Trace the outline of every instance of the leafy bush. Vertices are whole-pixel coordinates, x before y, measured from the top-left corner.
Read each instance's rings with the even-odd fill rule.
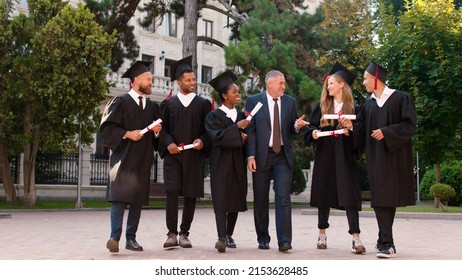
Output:
[[[303,192],[306,188],[306,180],[301,166],[301,162],[299,158],[295,156],[294,166],[294,170],[291,189],[291,194],[293,194],[297,195]]]
[[[456,193],[454,197],[450,199],[449,204],[454,206],[458,206],[462,201],[462,160],[455,160],[457,161],[446,162],[442,163],[440,167],[440,181],[445,184],[449,185],[453,187]],[[430,187],[436,182],[435,175],[435,168],[433,167],[426,172],[422,179],[420,186],[420,191],[422,198],[427,199],[432,199],[433,197],[430,193]]]
[[[446,184],[444,184],[438,183],[440,184],[435,184],[430,187],[430,193],[433,198],[439,198],[441,202],[447,205],[450,198],[454,197],[456,193],[454,189],[450,186]]]

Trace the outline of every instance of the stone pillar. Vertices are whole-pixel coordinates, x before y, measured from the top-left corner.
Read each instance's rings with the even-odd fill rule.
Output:
[[[90,170],[91,164],[90,160],[91,158],[91,154],[94,150],[89,146],[84,145],[83,147],[82,145],[82,154],[81,165],[82,163],[81,170],[81,181],[82,187],[89,187],[90,185]]]
[[[162,183],[164,182],[163,173],[164,175],[163,164],[163,159],[161,159],[160,155],[157,155],[157,181],[158,183]]]

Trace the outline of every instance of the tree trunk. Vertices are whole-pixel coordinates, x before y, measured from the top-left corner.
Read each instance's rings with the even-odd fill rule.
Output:
[[[438,161],[435,165],[435,182],[436,184],[440,183],[440,164]],[[440,199],[435,197],[434,200],[434,206],[435,208],[439,208],[440,206]]]
[[[36,156],[38,151],[40,131],[39,127],[35,126],[34,125],[31,106],[27,105],[25,109],[25,114],[23,124],[25,135],[31,135],[30,141],[24,145],[24,160],[23,164],[24,168],[24,197],[23,204],[27,207],[34,207],[36,203],[35,173],[35,168]]]
[[[197,15],[198,11],[198,5],[197,0],[186,0],[185,3],[184,29],[184,33],[182,37],[183,48],[182,52],[184,58],[191,55],[193,56],[192,63],[193,71],[197,74],[197,23],[198,19]]]
[[[24,202],[23,202],[26,207],[34,207],[36,203],[36,199],[35,176],[35,167],[36,157],[38,149],[38,143],[33,142],[25,145],[24,150]]]
[[[438,161],[435,165],[435,182],[436,184],[440,183],[440,176],[441,178],[440,169],[440,164]]]
[[[14,184],[10,168],[9,169],[10,164],[8,158],[8,149],[6,139],[0,137],[0,166],[2,177],[2,182],[5,190],[6,204],[15,204],[17,200],[16,192],[15,191]]]

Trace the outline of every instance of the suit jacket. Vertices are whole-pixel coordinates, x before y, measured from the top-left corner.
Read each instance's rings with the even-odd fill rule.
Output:
[[[257,168],[261,168],[266,164],[269,151],[269,142],[271,134],[271,122],[269,110],[273,110],[273,106],[268,106],[267,94],[266,91],[261,93],[248,97],[246,105],[246,111],[250,112],[259,101],[263,104],[262,108],[255,114],[246,130],[248,136],[246,154],[247,157],[254,156],[256,160]],[[297,116],[297,108],[295,98],[284,94],[281,98],[281,116],[280,120],[281,124],[281,131],[284,150],[289,165],[292,169],[294,165],[293,146],[291,136],[296,133],[294,126]]]

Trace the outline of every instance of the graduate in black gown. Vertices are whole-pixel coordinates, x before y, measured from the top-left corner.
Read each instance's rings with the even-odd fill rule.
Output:
[[[219,252],[225,252],[227,248],[236,248],[236,244],[232,237],[239,212],[247,210],[246,198],[247,194],[247,172],[246,168],[244,144],[246,139],[246,135],[242,130],[250,124],[242,111],[238,111],[234,106],[240,102],[240,96],[238,87],[234,82],[237,78],[229,69],[209,82],[209,83],[219,94],[222,104],[219,108],[209,113],[206,119],[206,129],[212,143],[212,149],[209,160],[210,166],[211,188],[213,204],[215,215],[218,237],[215,247]]]
[[[393,238],[393,224],[396,211],[396,207],[411,205],[415,205],[415,185],[413,169],[413,159],[412,138],[416,129],[416,111],[414,103],[405,92],[392,89],[385,85],[387,70],[373,61],[365,71],[363,84],[368,92],[372,94],[363,105],[357,117],[357,121],[342,120],[344,126],[349,128],[353,127],[354,142],[365,147],[368,179],[371,192],[371,206],[375,212],[379,230],[377,244],[377,258],[388,258],[396,256],[396,250]]]
[[[195,75],[191,67],[192,57],[190,56],[171,64],[171,82],[177,80],[179,92],[162,104],[162,114],[163,126],[159,146],[159,154],[164,160],[164,180],[166,191],[166,222],[168,230],[167,239],[163,246],[165,248],[171,248],[179,245],[184,248],[192,248],[189,238],[189,231],[193,220],[197,198],[204,196],[204,178],[205,162],[210,146],[205,127],[205,119],[211,108],[211,102],[195,94],[196,84]],[[178,230],[178,212],[180,195],[184,198],[183,214],[179,233]],[[190,144],[195,144],[194,148],[182,150]]]
[[[330,208],[345,209],[349,227],[348,233],[353,236],[351,252],[360,254],[366,251],[360,239],[359,212],[361,208],[361,192],[358,165],[356,159],[357,151],[354,147],[349,131],[342,126],[337,119],[324,119],[325,114],[345,114],[354,115],[356,111],[351,86],[357,76],[341,64],[337,62],[330,71],[324,83],[320,102],[316,107],[310,117],[310,125],[305,136],[306,144],[311,145],[315,148],[315,156],[313,170],[310,201],[310,205],[318,208],[318,225],[319,233],[317,245],[317,249],[327,249],[327,239],[326,230],[329,226],[329,221]],[[343,129],[345,134],[332,135],[319,137],[318,132],[334,131]]]
[[[126,249],[137,251],[144,250],[135,240],[140,218],[142,205],[147,205],[149,201],[150,177],[154,149],[158,142],[158,136],[162,125],[156,125],[152,130],[144,134],[139,133],[154,121],[161,117],[159,106],[145,96],[152,94],[152,75],[147,68],[152,62],[138,61],[126,71],[122,78],[130,78],[133,87],[128,93],[115,97],[109,101],[105,108],[100,126],[100,132],[103,143],[110,149],[110,167],[106,198],[111,204],[111,234],[106,246],[110,252],[119,252],[118,244],[122,233],[122,225],[124,213],[127,204],[130,205],[127,222],[126,235]]]

